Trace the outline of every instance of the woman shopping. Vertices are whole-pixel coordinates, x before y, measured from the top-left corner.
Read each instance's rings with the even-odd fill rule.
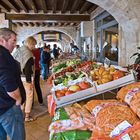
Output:
[[[14,55],[15,59],[20,62],[22,75],[21,79],[22,79],[26,92],[26,101],[24,105],[24,106],[21,107],[24,112],[25,110],[25,120],[26,122],[33,121],[33,119],[30,115],[32,107],[33,99],[33,81],[34,65],[34,59],[32,51],[35,47],[35,46],[37,43],[35,39],[31,36],[32,37],[28,37],[24,42],[24,45],[22,47],[18,48]]]

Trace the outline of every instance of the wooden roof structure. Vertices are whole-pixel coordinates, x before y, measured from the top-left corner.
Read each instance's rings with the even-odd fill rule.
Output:
[[[6,14],[6,19],[11,20],[13,24],[13,25],[18,26],[38,26],[36,27],[43,26],[53,27],[58,26],[78,26],[81,21],[89,21],[91,12],[93,12],[98,6],[85,0],[0,0],[0,12]]]

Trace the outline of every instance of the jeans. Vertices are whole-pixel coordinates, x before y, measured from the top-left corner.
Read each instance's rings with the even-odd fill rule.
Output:
[[[41,73],[43,80],[46,80],[48,76],[48,65],[46,64],[41,63],[40,66],[41,64]]]
[[[25,140],[25,134],[24,121],[22,112],[20,108],[20,106],[17,106],[15,105],[3,114],[0,117],[0,140],[7,140],[7,134],[10,138],[10,140]]]

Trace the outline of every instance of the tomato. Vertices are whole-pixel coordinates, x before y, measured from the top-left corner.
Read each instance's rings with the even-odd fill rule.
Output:
[[[84,90],[85,89],[86,89],[90,87],[89,83],[82,81],[84,82],[80,82],[79,84],[80,88]]]
[[[117,70],[117,72],[116,70],[113,74],[113,80],[119,79],[120,78],[124,76],[124,72],[122,71]]]
[[[69,90],[64,94],[67,95],[75,93],[74,92],[70,90]]]
[[[57,98],[59,98],[63,96],[65,96],[65,92],[61,91],[62,90],[57,90],[59,91],[55,91],[57,92],[55,93]]]

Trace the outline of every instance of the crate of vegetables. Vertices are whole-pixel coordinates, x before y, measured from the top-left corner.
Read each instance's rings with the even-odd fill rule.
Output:
[[[70,82],[80,78],[87,77],[89,76],[85,73],[81,71],[77,71],[79,72],[67,72],[63,75],[58,77],[54,77],[53,83],[53,87],[56,87],[61,85],[65,85],[65,86],[69,84]]]
[[[56,102],[56,105],[60,107],[61,106],[65,106],[63,105],[69,104],[82,100],[83,98],[88,96],[89,95],[96,93],[96,89],[95,85],[90,79],[86,78],[80,78],[74,81],[71,81],[68,86],[64,87],[64,86],[61,87],[60,85],[58,88],[54,88],[53,95]]]
[[[110,91],[110,90],[118,88],[128,84],[132,83],[136,81],[135,76],[133,72],[133,71],[128,72],[128,71],[125,70],[125,69],[118,66],[116,67],[117,66],[112,66],[106,69],[105,67],[101,66],[100,68],[93,71],[91,71],[92,80],[96,83],[97,91],[97,92]]]

